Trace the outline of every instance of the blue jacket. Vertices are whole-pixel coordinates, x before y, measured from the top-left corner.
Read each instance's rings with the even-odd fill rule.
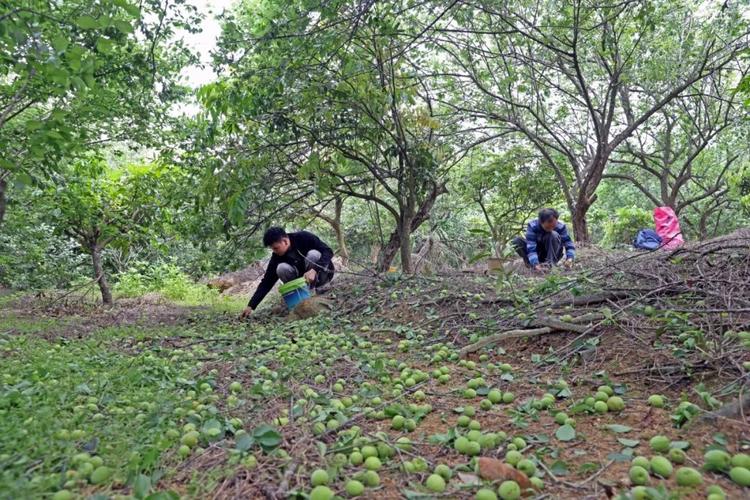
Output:
[[[537,250],[537,241],[544,235],[545,231],[538,219],[529,222],[526,234],[527,252],[529,263],[533,266],[539,265],[539,260]],[[575,259],[575,246],[568,232],[565,224],[559,221],[554,229],[560,236],[562,243],[566,250],[566,257],[569,259]]]

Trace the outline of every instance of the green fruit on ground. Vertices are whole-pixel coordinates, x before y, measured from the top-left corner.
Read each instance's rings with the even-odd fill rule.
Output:
[[[515,437],[512,439],[512,443],[520,450],[524,449],[527,445],[526,441],[523,438],[519,437]]]
[[[391,427],[392,429],[397,430],[401,430],[404,426],[405,421],[406,419],[401,415],[396,415],[392,418]]]
[[[612,396],[614,395],[614,391],[613,390],[610,386],[606,385],[603,385],[598,387],[597,391],[603,392],[607,394],[608,396]]]
[[[352,497],[363,495],[365,487],[364,484],[357,480],[351,480],[346,483],[345,489],[348,495]]]
[[[725,451],[716,449],[707,451],[704,455],[704,469],[710,471],[725,471],[730,468],[731,460],[731,456]]]
[[[502,396],[502,402],[506,404],[512,403],[514,400],[515,395],[511,392],[504,392]]]
[[[630,480],[633,485],[644,485],[648,484],[650,477],[648,472],[645,468],[638,466],[632,466],[629,471],[629,476]]]
[[[361,479],[364,484],[369,487],[377,487],[380,483],[380,477],[376,471],[368,470],[362,475]]]
[[[668,457],[670,461],[674,464],[683,464],[686,460],[686,456],[685,452],[681,449],[677,448],[671,448],[668,453]]]
[[[463,411],[463,415],[470,417],[474,417],[476,413],[476,409],[473,406],[469,405],[464,407]]]
[[[377,456],[378,452],[376,447],[371,445],[367,445],[362,447],[361,452],[362,454],[365,459],[371,457]]]
[[[487,397],[493,404],[497,404],[502,402],[502,393],[501,391],[496,389],[492,389],[487,395]],[[491,490],[486,490],[489,491]]]
[[[360,465],[364,462],[364,458],[361,452],[355,451],[350,454],[349,459],[350,463],[353,465]]]
[[[396,448],[401,450],[404,451],[411,451],[413,448],[412,443],[410,439],[404,436],[402,436],[396,440],[396,445],[395,443]]]
[[[106,466],[100,466],[95,469],[91,474],[90,479],[91,484],[98,485],[108,481],[112,474],[113,470]]]
[[[458,452],[463,454],[467,454],[470,442],[469,439],[463,436],[457,437],[454,443],[454,447]]]
[[[517,463],[516,468],[520,471],[527,475],[528,477],[532,477],[536,472],[536,466],[531,460],[527,459],[522,459]]]
[[[425,487],[429,490],[436,493],[442,493],[446,487],[446,483],[444,478],[440,475],[436,474],[431,474],[425,482]]]
[[[519,485],[514,481],[504,481],[498,489],[498,493],[501,500],[518,500],[521,496],[521,490]]]
[[[486,488],[484,488],[477,491],[475,495],[474,500],[497,500],[498,497],[494,491]]]
[[[493,405],[492,401],[488,399],[483,399],[480,403],[480,408],[483,410],[487,411],[491,409]]]
[[[469,443],[466,454],[470,456],[474,456],[479,455],[481,451],[481,447],[479,443],[474,441],[469,441]]]
[[[68,490],[58,490],[52,497],[52,500],[72,500],[74,497],[73,493]]]
[[[663,408],[664,406],[664,397],[660,395],[656,394],[652,395],[648,398],[648,405],[649,405],[656,408]]]
[[[612,396],[608,398],[607,403],[608,409],[611,411],[618,412],[624,410],[625,404],[622,398],[618,396]]]
[[[714,484],[715,485],[710,485],[706,488],[706,492],[709,496],[713,495],[717,496],[717,500],[724,500],[726,496],[726,494],[722,488],[718,485]]]
[[[466,436],[470,441],[474,441],[479,442],[479,441],[482,435],[480,430],[470,430],[466,435]]]
[[[461,427],[468,427],[469,423],[471,422],[471,418],[466,415],[462,415],[457,418],[457,425]]]
[[[651,469],[651,463],[649,459],[647,457],[643,456],[636,456],[631,462],[631,466],[638,466],[642,467],[648,471],[652,470]]]
[[[630,492],[632,500],[653,500],[649,492],[647,487],[640,485],[632,488]]]
[[[316,469],[311,476],[311,482],[312,486],[327,485],[329,482],[329,476],[326,470],[320,469]]]
[[[476,420],[473,420],[469,422],[468,428],[472,430],[480,430],[481,428],[481,426],[480,422]]]
[[[452,471],[450,467],[444,464],[440,464],[435,467],[435,468],[434,472],[442,477],[447,480],[449,480],[452,476]]]
[[[330,500],[334,498],[334,493],[329,487],[321,485],[322,486],[317,486],[310,491],[309,500]]]
[[[708,497],[707,495],[706,500],[726,500],[726,499],[725,495],[715,494],[708,494]]]
[[[656,452],[663,453],[668,452],[670,445],[670,441],[668,437],[662,435],[658,435],[651,438],[649,443],[652,450]]]
[[[664,478],[668,478],[672,475],[673,467],[671,463],[667,458],[660,456],[655,456],[650,460],[651,467],[651,471],[655,474]]]
[[[603,401],[596,401],[594,404],[594,410],[598,413],[602,414],[607,413],[608,409],[609,409],[607,403]]]
[[[679,486],[690,487],[694,487],[699,485],[703,483],[703,478],[699,471],[689,467],[680,467],[676,472],[676,481]]]
[[[750,469],[750,455],[743,453],[738,453],[733,456],[731,460],[731,465],[745,468]]]
[[[181,458],[185,458],[190,455],[191,449],[189,446],[185,445],[181,445],[178,450],[178,454]]]
[[[562,412],[558,412],[555,416],[554,418],[555,422],[559,425],[564,425],[566,420],[568,419],[568,415],[566,413]]]
[[[515,450],[511,450],[506,453],[505,460],[508,464],[515,466],[523,459],[523,457],[521,453]]]
[[[536,489],[537,490],[542,490],[544,487],[544,483],[542,479],[538,477],[534,476],[536,477],[531,477],[530,480],[532,487]]]
[[[84,477],[88,477],[92,473],[94,469],[93,465],[89,462],[86,462],[81,464],[78,468],[77,472],[78,472],[79,476]]]
[[[197,444],[200,433],[197,431],[191,431],[182,436],[181,443],[192,448]]]
[[[730,478],[737,484],[741,486],[746,487],[750,486],[750,470],[746,468],[737,466],[738,467],[732,467],[729,473]]]
[[[364,467],[369,470],[375,471],[380,469],[382,465],[382,464],[379,458],[375,456],[371,456],[366,459],[364,463]]]
[[[476,392],[474,389],[468,388],[463,391],[463,397],[469,399],[475,398],[476,396]]]
[[[240,382],[235,381],[230,384],[229,388],[231,392],[239,392],[242,390],[242,386]]]

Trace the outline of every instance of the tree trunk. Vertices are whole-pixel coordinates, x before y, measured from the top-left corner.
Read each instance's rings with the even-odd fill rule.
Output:
[[[400,248],[401,264],[403,273],[410,274],[413,272],[412,266],[411,245],[411,223],[404,221],[399,229]]]
[[[3,222],[6,209],[6,194],[7,182],[5,178],[0,178],[0,224],[4,223]]]
[[[106,275],[103,268],[101,258],[101,248],[97,245],[92,245],[91,250],[93,269],[94,267],[94,277],[97,281],[101,294],[103,303],[110,306],[113,302],[112,296],[109,285],[106,278]]]
[[[573,229],[575,242],[579,244],[585,244],[589,242],[589,237],[586,218],[588,207],[582,204],[577,204],[573,211],[572,216]]]
[[[430,212],[437,198],[442,194],[447,193],[446,184],[436,184],[425,199],[421,204],[415,215],[411,220],[409,224],[410,229],[407,233],[409,236],[421,226],[421,224],[429,218]],[[378,255],[377,271],[382,272],[387,271],[396,255],[399,251],[403,252],[405,247],[402,245],[398,226],[391,234],[388,241]],[[410,263],[411,259],[411,255],[409,252],[408,262]],[[410,250],[410,237],[407,244]]]
[[[342,260],[343,265],[348,265],[349,252],[347,247],[343,230],[341,224],[341,218],[343,206],[343,199],[338,196],[335,200],[335,219],[334,231],[336,236],[339,254]]]

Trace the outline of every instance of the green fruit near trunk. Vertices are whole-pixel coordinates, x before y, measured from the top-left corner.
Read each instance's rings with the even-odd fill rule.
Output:
[[[699,471],[689,467],[682,467],[677,470],[676,475],[676,481],[679,486],[692,487],[698,486],[703,483],[703,479]]]
[[[633,485],[643,485],[647,484],[650,478],[648,471],[644,468],[640,466],[632,466],[629,471],[629,476],[630,480]]]
[[[671,463],[667,458],[660,456],[656,456],[651,459],[650,463],[651,467],[651,471],[655,474],[664,478],[668,478],[672,475],[673,467]]]
[[[686,456],[685,452],[681,449],[677,448],[671,448],[668,453],[668,457],[671,462],[675,464],[683,464],[686,460]]]
[[[737,484],[741,486],[746,487],[750,486],[750,470],[743,467],[733,467],[729,473],[730,478]]]

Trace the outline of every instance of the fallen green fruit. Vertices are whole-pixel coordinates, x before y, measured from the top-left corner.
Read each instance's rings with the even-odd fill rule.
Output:
[[[664,400],[663,396],[656,394],[652,395],[648,398],[648,405],[649,405],[656,408],[663,408],[664,406]]]
[[[506,453],[505,460],[508,464],[515,466],[521,461],[523,457],[521,453],[515,450],[511,450]]]
[[[437,474],[431,474],[427,479],[425,483],[426,488],[432,492],[441,493],[445,490],[446,486],[445,479],[441,476]]]
[[[329,476],[326,470],[320,469],[316,469],[311,476],[311,482],[312,486],[327,485],[329,482]]]
[[[649,459],[647,457],[643,456],[636,456],[631,462],[631,466],[638,466],[642,467],[648,471],[652,470],[651,469],[651,463]]]
[[[632,488],[630,492],[631,494],[632,500],[651,500],[651,496],[648,491],[648,488],[642,485],[640,485]]]
[[[651,459],[650,463],[651,467],[651,471],[655,474],[664,478],[668,478],[672,475],[673,467],[671,463],[667,458],[660,456],[656,456]]]
[[[686,460],[686,456],[685,452],[681,449],[677,448],[671,448],[668,453],[668,457],[671,462],[675,464],[683,464]]]
[[[644,485],[648,483],[650,478],[648,471],[644,468],[640,466],[632,466],[629,471],[629,476],[630,480],[633,485]]]
[[[359,481],[355,480],[351,480],[346,483],[345,489],[348,495],[352,497],[359,496],[363,494],[365,488],[363,484]]]
[[[747,468],[737,466],[732,468],[729,473],[730,478],[736,483],[741,486],[746,487],[750,486],[750,470],[746,469]]]
[[[90,482],[95,485],[101,484],[107,481],[112,476],[113,470],[108,467],[104,466],[100,466],[94,470],[91,474],[90,478]]]
[[[533,477],[537,470],[535,464],[531,460],[527,459],[522,459],[516,464],[516,468],[527,476],[529,477]]]
[[[676,481],[679,486],[692,487],[698,486],[703,483],[703,479],[699,471],[689,467],[682,467],[677,470],[676,475]]]
[[[670,441],[668,437],[662,435],[658,435],[651,438],[650,442],[650,446],[653,451],[663,453],[668,452],[670,445]]]
[[[497,500],[497,496],[494,491],[486,488],[478,490],[475,496],[475,500]]]
[[[624,410],[625,404],[622,398],[618,396],[612,396],[608,398],[607,403],[608,409],[611,411],[618,412]]]
[[[440,464],[435,467],[435,471],[434,472],[442,477],[447,480],[449,480],[452,476],[452,471],[450,467],[444,464]]]
[[[371,456],[366,459],[364,463],[365,468],[369,470],[374,471],[378,470],[381,468],[382,464],[379,458],[375,456]]]
[[[609,409],[607,403],[603,401],[596,401],[594,404],[594,410],[598,413],[602,414],[606,413]]]
[[[74,497],[73,493],[68,490],[58,490],[52,497],[52,500],[72,500]]]
[[[320,485],[322,486],[317,486],[310,492],[309,499],[312,500],[330,500],[334,497],[334,493],[329,487]]]
[[[498,491],[499,497],[503,500],[518,500],[521,496],[521,490],[519,485],[514,481],[505,481],[499,486]]]
[[[733,456],[731,460],[731,465],[734,466],[743,467],[750,470],[750,455],[743,453],[738,453]]]
[[[704,469],[708,471],[725,471],[730,468],[731,458],[729,454],[722,450],[715,449],[707,451],[704,455]]]

